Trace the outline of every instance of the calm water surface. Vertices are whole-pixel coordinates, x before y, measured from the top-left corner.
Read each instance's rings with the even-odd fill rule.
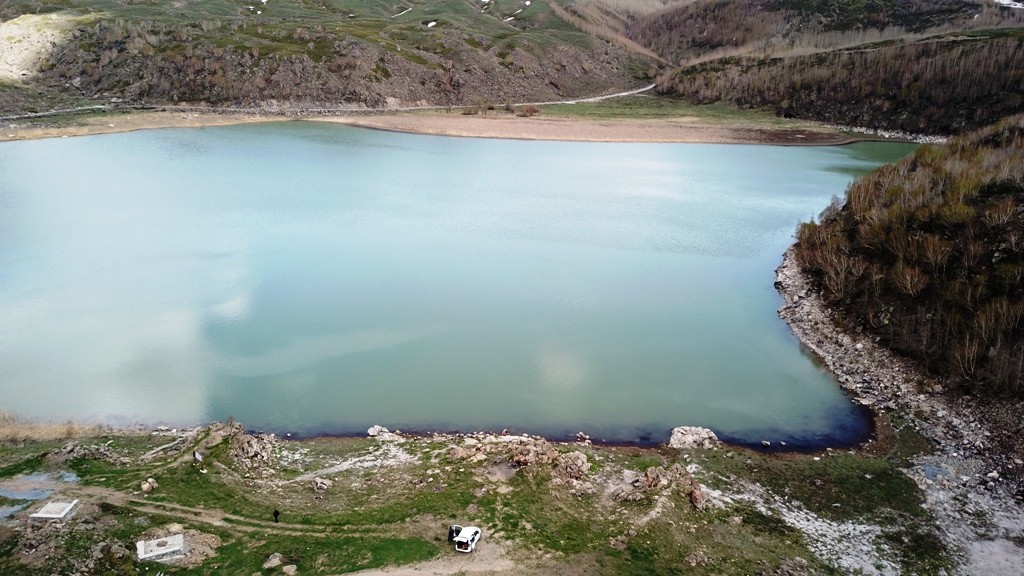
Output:
[[[6,143],[0,145],[0,408],[47,419],[79,418],[181,425],[234,417],[252,428],[303,433],[360,431],[375,423],[414,430],[502,428],[556,435],[583,430],[606,440],[661,440],[678,424],[704,425],[736,440],[784,439],[809,445],[849,440],[866,432],[866,420],[799,346],[775,313],[781,301],[773,288],[773,272],[799,221],[814,216],[858,174],[908,153],[910,146],[876,143],[814,148],[721,145],[573,143],[464,139],[390,133],[314,123],[291,122]]]

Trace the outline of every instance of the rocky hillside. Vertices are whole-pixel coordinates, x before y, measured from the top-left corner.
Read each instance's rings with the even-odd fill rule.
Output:
[[[576,29],[553,11],[547,1],[505,0],[484,3],[474,0],[399,2],[393,6],[355,0],[317,3],[274,0],[249,4],[225,1],[117,2],[102,0],[76,0],[58,4],[21,0],[0,5],[0,18],[9,22],[24,16],[71,23],[61,41],[48,41],[34,68],[0,89],[0,112],[26,108],[26,99],[33,94],[63,94],[69,101],[118,98],[131,103],[202,103],[219,106],[257,106],[270,105],[316,107],[360,106],[377,107],[423,104],[460,105],[550,100],[637,87],[649,66],[647,58]],[[9,46],[22,43],[19,36]]]
[[[1018,115],[996,125],[958,137],[943,147],[924,146],[899,164],[883,167],[850,186],[845,204],[837,202],[822,215],[821,222],[801,225],[795,253],[803,269],[817,277],[829,302],[843,312],[844,322],[877,335],[886,345],[917,360],[926,369],[960,384],[969,392],[1024,397],[1024,115]]]

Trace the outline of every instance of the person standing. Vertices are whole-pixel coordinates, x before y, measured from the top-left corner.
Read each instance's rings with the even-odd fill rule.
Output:
[[[280,511],[279,510],[275,508],[273,512],[273,515],[275,523],[279,522]]]

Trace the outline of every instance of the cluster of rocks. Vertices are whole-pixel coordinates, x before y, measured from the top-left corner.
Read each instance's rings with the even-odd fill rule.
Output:
[[[254,435],[242,433],[232,437],[231,444],[231,455],[241,466],[251,472],[264,477],[272,475],[275,471],[273,466],[275,453],[276,436],[272,435],[258,434]]]
[[[703,489],[700,484],[685,467],[677,463],[667,468],[659,466],[649,467],[643,473],[633,472],[627,472],[625,482],[612,490],[610,494],[615,501],[638,502],[647,499],[652,495],[674,488],[679,488],[688,492],[690,501],[694,508],[699,511],[705,510],[710,502],[710,497]]]
[[[142,492],[148,494],[160,486],[154,478],[150,477],[140,483],[140,489]]]
[[[560,452],[555,445],[543,438],[525,435],[489,434],[461,437],[462,442],[449,448],[449,456],[454,459],[480,463],[498,458],[497,462],[504,462],[507,467],[514,470],[535,468],[541,466],[549,467],[552,474],[551,484],[558,486],[568,486],[570,493],[577,495],[596,494],[596,487],[588,479],[591,465],[586,454],[580,451]],[[579,442],[589,441],[581,438]]]
[[[506,443],[505,447],[509,453],[508,458],[509,465],[516,468],[522,468],[537,465],[551,464],[559,455],[558,451],[548,440],[524,437],[517,440]]]
[[[132,553],[119,542],[113,542],[101,542],[95,545],[91,549],[91,557],[96,561],[108,556],[118,560],[128,558]]]
[[[95,506],[84,504],[79,507],[74,517],[66,520],[57,521],[31,522],[21,525],[16,529],[21,533],[17,541],[17,549],[23,561],[30,565],[53,566],[54,562],[62,563],[60,573],[70,576],[80,576],[103,573],[114,573],[116,566],[130,565],[132,560],[130,551],[122,543],[115,540],[100,540],[90,546],[88,554],[69,554],[67,546],[71,539],[78,540],[77,533],[98,534],[100,528],[97,522]]]
[[[391,432],[385,427],[378,425],[372,425],[367,431],[367,436],[376,438],[381,441],[403,441],[399,431]]]
[[[590,471],[591,466],[586,455],[578,451],[561,453],[555,458],[556,465],[553,472],[552,485],[568,485],[570,493],[578,496],[595,494],[597,490],[593,483],[587,479]]]
[[[841,125],[836,125],[826,124],[825,127],[840,131],[850,132],[874,136],[889,140],[899,140],[924,144],[944,144],[950,139],[945,136],[914,133],[904,131]]]
[[[86,446],[75,440],[71,440],[62,447],[51,452],[51,456],[60,459],[74,459],[83,458],[88,459],[101,460],[116,466],[124,466],[130,464],[131,460],[114,452],[108,445],[94,445]]]

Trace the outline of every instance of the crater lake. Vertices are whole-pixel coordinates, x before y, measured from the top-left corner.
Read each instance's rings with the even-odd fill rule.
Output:
[[[0,407],[32,418],[180,426],[234,418],[253,429],[301,434],[358,433],[375,424],[413,431],[503,429],[562,437],[582,431],[607,441],[657,442],[678,425],[703,425],[734,441],[782,440],[805,447],[855,442],[869,432],[870,421],[801,347],[775,312],[782,302],[773,287],[774,272],[800,221],[816,217],[856,176],[909,153],[912,145],[868,142],[836,147],[552,142],[454,138],[385,132],[314,122],[287,122],[170,130],[0,143]]]

